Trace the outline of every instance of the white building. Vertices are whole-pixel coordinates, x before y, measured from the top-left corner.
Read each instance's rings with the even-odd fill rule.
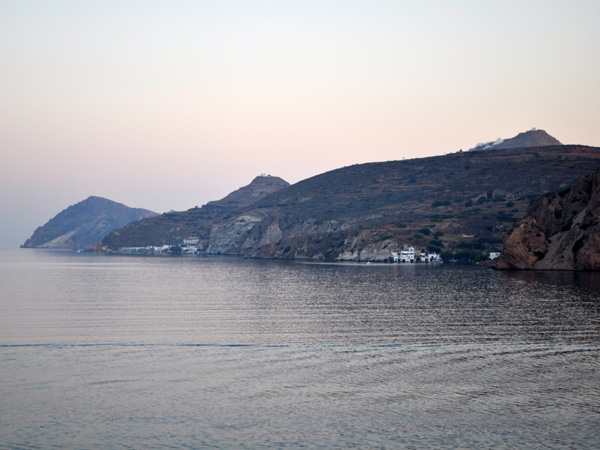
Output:
[[[410,263],[414,263],[415,261],[415,254],[414,247],[410,246],[407,251],[403,250],[400,253],[400,262],[403,263],[409,262]]]
[[[440,255],[434,252],[426,255],[426,261],[424,262],[440,262],[442,261]]]
[[[183,238],[183,244],[188,245],[197,245],[199,241],[198,238],[193,237]]]

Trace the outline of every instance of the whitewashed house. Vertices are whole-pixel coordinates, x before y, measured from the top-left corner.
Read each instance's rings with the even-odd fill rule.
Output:
[[[403,263],[414,263],[415,261],[415,254],[414,247],[410,246],[409,245],[408,250],[402,250],[400,253],[400,262]]]
[[[426,262],[440,262],[442,261],[440,255],[434,252],[433,252],[426,255]]]

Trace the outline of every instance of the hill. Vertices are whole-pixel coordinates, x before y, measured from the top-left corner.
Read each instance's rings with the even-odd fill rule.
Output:
[[[585,176],[572,186],[558,193],[549,194],[539,199],[528,209],[526,217],[519,221],[505,240],[503,250],[496,265],[497,269],[519,269],[600,270],[600,170],[593,174]]]
[[[207,252],[255,255],[263,257],[308,258],[337,260],[371,260],[383,252],[396,251],[409,244],[434,251],[445,252],[446,259],[476,259],[483,251],[500,249],[503,238],[517,219],[522,217],[531,202],[547,192],[564,189],[580,177],[600,167],[600,149],[582,146],[551,146],[542,147],[456,153],[437,157],[356,165],[339,169],[310,178],[270,195],[231,217],[215,222],[211,230]]]
[[[96,243],[112,230],[123,226],[130,222],[157,215],[158,214],[148,210],[128,207],[122,204],[100,197],[92,196],[63,210],[44,225],[36,229],[33,234],[21,247],[26,248],[53,248],[76,249],[92,249]]]
[[[200,247],[205,248],[208,244],[211,228],[214,222],[227,219],[236,213],[268,195],[289,186],[286,181],[278,177],[266,175],[262,175],[257,177],[249,184],[229,194],[221,200],[209,202],[205,205],[185,211],[165,213],[159,216],[149,218],[131,223],[124,227],[113,231],[105,236],[101,236],[97,241],[102,240],[100,247],[115,250],[122,247],[139,247],[155,245],[171,245],[180,244],[186,237],[196,237],[200,242]]]
[[[224,199],[186,212],[169,214],[135,223],[112,233],[103,240],[103,246],[112,250],[125,246],[159,245],[176,243],[188,235],[201,238],[203,251],[213,254],[238,254],[282,258],[308,258],[334,260],[371,260],[407,245],[442,252],[446,259],[475,260],[482,257],[484,251],[500,250],[502,239],[517,219],[523,216],[531,203],[545,193],[566,188],[582,176],[600,168],[600,149],[591,146],[557,146],[464,152],[435,157],[355,165],[328,172],[277,190],[254,203],[243,206],[239,203],[229,207]]]
[[[508,139],[498,139],[494,141],[476,144],[478,145],[473,148],[469,151],[508,149],[511,148],[536,147],[562,145],[558,140],[551,136],[545,130],[539,130],[535,129],[520,133],[515,137]]]

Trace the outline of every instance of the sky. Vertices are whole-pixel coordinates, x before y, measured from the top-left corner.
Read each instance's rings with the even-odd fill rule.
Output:
[[[357,1],[266,1],[162,1],[0,0],[0,247],[19,247],[39,226],[70,205],[93,195],[158,212],[184,210],[221,198],[265,172],[293,183],[336,168],[359,163],[443,155],[500,137],[509,138],[534,127],[545,130],[563,143],[600,146],[600,4],[597,0]]]

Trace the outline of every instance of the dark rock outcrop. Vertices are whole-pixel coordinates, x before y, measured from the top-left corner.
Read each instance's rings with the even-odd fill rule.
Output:
[[[128,207],[122,204],[100,197],[93,196],[67,208],[58,214],[44,225],[37,228],[33,234],[21,247],[26,248],[52,248],[75,249],[92,249],[97,242],[110,232],[131,222],[158,215],[156,213],[148,210]]]
[[[526,217],[518,222],[510,234],[506,237],[501,255],[496,265],[497,269],[526,269],[565,270],[600,270],[600,170],[594,174],[585,176],[569,188],[558,193],[546,195],[534,203],[528,210]]]

